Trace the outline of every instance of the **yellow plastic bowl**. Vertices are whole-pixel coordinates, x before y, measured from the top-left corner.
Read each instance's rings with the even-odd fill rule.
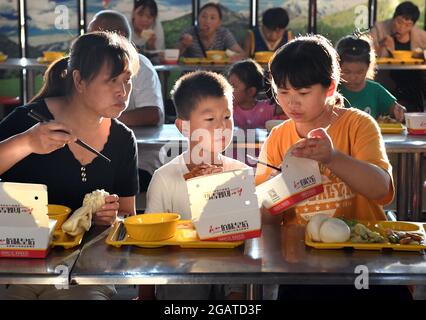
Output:
[[[43,52],[44,58],[45,60],[51,62],[61,58],[65,56],[65,53],[60,51],[45,51]]]
[[[48,213],[49,219],[52,219],[57,220],[56,227],[55,225],[55,230],[59,230],[64,222],[65,222],[71,212],[71,208],[61,205],[48,204]]]
[[[259,62],[269,62],[269,61],[272,57],[274,53],[275,52],[265,51],[258,51],[260,52],[255,52],[255,60]]]
[[[406,60],[411,59],[412,55],[412,51],[400,50],[395,50],[393,51],[392,52],[393,58],[397,59]]]
[[[225,60],[226,56],[225,51],[217,50],[208,50],[210,51],[206,51],[207,59],[210,59],[216,61],[220,61]]]
[[[131,238],[136,240],[143,241],[160,241],[168,239],[174,236],[176,232],[176,228],[178,220],[180,220],[180,215],[175,213],[149,213],[129,217],[124,220],[124,224],[127,232]]]

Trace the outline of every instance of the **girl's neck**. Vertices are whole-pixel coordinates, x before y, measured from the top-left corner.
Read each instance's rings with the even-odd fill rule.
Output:
[[[325,107],[322,113],[318,115],[315,119],[313,119],[308,122],[296,122],[295,124],[298,135],[303,138],[306,138],[309,132],[314,129],[321,128],[328,129],[330,125],[336,121],[340,115],[339,109],[334,106],[329,106]]]
[[[356,92],[360,92],[365,88],[367,81],[366,79],[363,83],[356,87],[352,86],[353,87],[349,86],[349,88],[344,82],[343,85],[348,91],[358,93]]]
[[[239,107],[244,110],[249,110],[253,109],[256,105],[257,101],[255,97],[253,97],[245,100],[238,104]]]

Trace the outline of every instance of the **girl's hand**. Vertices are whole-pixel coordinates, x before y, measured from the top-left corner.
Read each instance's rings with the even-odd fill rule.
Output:
[[[116,221],[118,213],[119,207],[119,197],[115,194],[111,194],[113,195],[106,196],[105,199],[105,204],[95,213],[93,218],[96,225],[104,225],[108,226],[113,224]]]
[[[147,41],[146,43],[146,47],[150,50],[154,50],[157,48],[155,47],[156,37],[155,32]]]
[[[198,176],[202,176],[215,173],[219,173],[223,172],[223,167],[221,166],[212,165],[208,164],[202,164],[194,166],[188,173],[187,173],[183,176],[185,180],[187,180]]]
[[[404,121],[405,114],[407,110],[406,109],[405,107],[397,103],[396,103],[393,110],[394,116],[397,121],[402,122]]]
[[[293,156],[311,159],[324,164],[327,164],[331,162],[335,153],[335,151],[330,137],[327,133],[323,128],[319,128],[313,130],[308,133],[308,137],[296,143],[295,147],[292,152]]]
[[[48,154],[54,151],[63,147],[68,143],[76,141],[77,138],[73,135],[72,136],[72,131],[62,124],[54,121],[50,121],[43,123],[38,123],[29,129],[24,133],[28,136],[30,149],[32,153],[41,154]]]

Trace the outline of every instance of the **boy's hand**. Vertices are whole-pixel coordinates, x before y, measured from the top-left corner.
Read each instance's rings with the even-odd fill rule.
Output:
[[[223,172],[223,167],[221,166],[206,164],[201,164],[193,167],[190,172],[187,173],[183,175],[184,179],[187,180],[198,176],[202,176],[215,173],[219,173]]]
[[[111,225],[116,221],[119,208],[119,197],[115,194],[104,197],[106,198],[105,199],[105,203],[101,208],[101,209],[94,214],[94,221],[96,225]]]
[[[321,163],[326,164],[330,163],[333,158],[335,151],[330,137],[327,133],[323,128],[319,128],[313,130],[308,133],[308,138],[302,140],[296,143],[295,147],[292,152],[293,156],[300,157],[315,160]]]
[[[389,35],[388,35],[381,39],[379,43],[380,47],[381,47],[385,48],[389,50],[393,45],[394,41],[392,37]]]

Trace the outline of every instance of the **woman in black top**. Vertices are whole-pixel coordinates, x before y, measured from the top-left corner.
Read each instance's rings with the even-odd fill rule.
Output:
[[[119,208],[121,213],[135,214],[135,196],[137,192],[137,155],[134,135],[126,126],[116,120],[127,106],[131,85],[131,78],[138,68],[138,60],[136,51],[125,39],[115,34],[99,32],[80,36],[73,45],[69,56],[57,61],[49,67],[45,75],[45,83],[39,94],[28,105],[18,108],[0,123],[0,176],[3,181],[21,182],[46,184],[48,188],[49,203],[62,204],[70,207],[74,210],[80,207],[85,194],[97,189],[104,189],[112,195],[107,197],[105,207],[94,215],[95,223],[106,225],[114,224]],[[109,163],[75,143],[76,136],[112,160]],[[31,108],[52,121],[42,123],[38,123],[26,114]],[[59,132],[56,130],[63,130],[70,133]]]
[[[127,106],[131,89],[131,77],[138,72],[139,65],[137,53],[133,46],[124,38],[116,34],[101,32],[95,32],[80,36],[73,44],[69,56],[53,63],[46,72],[44,86],[30,104],[17,108],[0,123],[0,178],[5,181],[47,184],[49,203],[66,205],[75,210],[81,206],[85,194],[103,188],[111,194],[105,198],[105,204],[94,216],[94,223],[100,225],[110,225],[114,223],[118,214],[135,214],[135,196],[138,192],[136,140],[132,131],[115,119],[120,116]],[[88,286],[72,287],[68,290],[56,290],[50,286],[9,286],[5,293],[0,292],[0,297],[7,299],[34,298],[47,299],[109,299],[115,291],[113,287]],[[77,137],[108,157],[112,162],[106,161],[75,143]],[[29,110],[34,110],[51,121],[39,123],[28,116]]]

